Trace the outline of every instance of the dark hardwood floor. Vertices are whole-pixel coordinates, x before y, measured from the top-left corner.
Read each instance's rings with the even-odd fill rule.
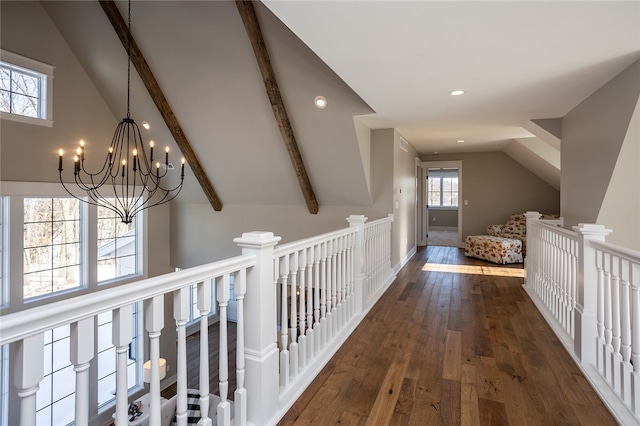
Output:
[[[523,290],[523,278],[510,276],[523,273],[521,265],[498,266],[484,261],[466,258],[458,248],[434,246],[419,250],[356,330],[279,423],[285,425],[524,425],[615,425],[614,420]]]
[[[523,290],[522,265],[499,266],[480,260],[466,258],[459,248],[432,246],[420,250],[402,270],[395,281],[337,353],[279,423],[283,425],[493,425],[616,425],[614,420]],[[210,392],[218,394],[217,350],[219,331],[218,323],[209,327],[210,363]],[[188,338],[188,387],[198,388],[199,333]],[[229,362],[235,363],[235,340],[229,346]],[[235,374],[230,374],[230,400],[235,388]],[[175,394],[175,384],[162,392],[169,398]],[[229,323],[229,338],[235,337],[235,324]]]

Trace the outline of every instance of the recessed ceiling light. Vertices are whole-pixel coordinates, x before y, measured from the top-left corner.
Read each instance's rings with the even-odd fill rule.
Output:
[[[457,140],[457,143],[463,143],[466,141],[462,139],[459,140]]]
[[[454,90],[448,93],[452,96],[459,96],[464,94],[466,92],[462,90]]]
[[[438,151],[434,151],[433,154],[438,154]]]
[[[150,128],[150,124],[146,121],[143,121],[142,124],[143,127],[147,130],[151,129]]]
[[[314,100],[314,102],[317,108],[322,109],[324,109],[327,105],[327,100],[322,96],[317,96]]]

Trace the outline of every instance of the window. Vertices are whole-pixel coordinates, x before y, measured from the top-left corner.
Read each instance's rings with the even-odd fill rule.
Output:
[[[442,169],[436,170],[430,169],[428,175],[428,185],[427,189],[428,193],[428,208],[439,207],[458,207],[458,173],[456,169]]]
[[[73,422],[75,403],[75,374],[73,366],[69,360],[70,327],[67,325],[45,332],[44,365],[44,378],[40,383],[40,387],[36,395],[36,424],[49,426],[60,425],[66,425]]]
[[[52,101],[52,85],[53,67],[49,65],[2,50],[0,50],[0,110],[2,118],[6,119],[50,126],[52,125],[51,117]]]
[[[76,290],[97,291],[102,287],[130,280],[142,270],[144,216],[139,214],[134,224],[126,226],[113,220],[112,215],[67,196],[59,196],[60,190],[48,190],[46,185],[14,185],[10,182],[2,186],[7,195],[0,196],[0,237],[0,270],[0,276],[8,291],[19,297],[4,298],[6,305],[16,312],[37,305],[45,306],[47,299],[61,300],[77,295]],[[37,425],[65,425],[73,421],[75,398],[75,373],[69,359],[70,327],[64,326],[45,332],[45,376],[36,397]],[[96,323],[96,354],[92,361],[91,374],[97,376],[98,386],[90,387],[90,400],[96,405],[89,412],[103,415],[114,400],[116,359],[112,343],[111,312],[98,315]],[[142,387],[141,362],[143,358],[143,324],[140,307],[135,304],[133,315],[133,339],[129,347],[127,366],[129,389]],[[8,345],[0,349],[0,424],[7,424],[7,404],[15,398],[15,390],[10,381],[12,376]],[[11,238],[16,238],[24,250],[15,253],[10,251]],[[9,280],[9,273],[13,274],[19,279]],[[132,246],[133,250],[125,251],[124,246]],[[103,253],[106,246],[112,248]]]
[[[116,355],[115,348],[112,343],[112,312],[108,311],[99,315],[97,320],[98,324],[97,341],[98,339],[98,352],[97,356],[98,364],[98,405],[99,407],[115,399],[114,392],[116,388]],[[132,323],[133,331],[133,338],[129,348],[129,356],[127,362],[128,390],[138,386],[139,380],[138,374],[139,366],[136,360],[141,359],[139,340],[141,322],[138,319],[139,306],[136,303],[133,307],[133,319]]]
[[[79,201],[72,198],[24,198],[24,237],[23,274],[24,278],[23,295],[25,299],[47,295],[81,286],[80,274],[81,270],[80,211]]]
[[[123,223],[117,214],[109,209],[102,207],[97,207],[97,226],[98,234],[97,238],[98,252],[98,282],[114,279],[136,274],[138,269],[137,266],[137,257],[136,220],[128,224]]]

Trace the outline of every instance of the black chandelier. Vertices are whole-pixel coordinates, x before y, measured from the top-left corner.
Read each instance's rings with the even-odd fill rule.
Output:
[[[174,188],[166,189],[161,185],[161,181],[172,167],[169,162],[169,147],[165,149],[164,166],[158,161],[154,164],[154,142],[150,141],[148,158],[147,156],[138,125],[130,116],[131,44],[131,4],[129,0],[128,19],[128,42],[127,51],[128,57],[127,80],[127,115],[118,125],[108,150],[108,154],[100,170],[94,173],[87,171],[84,166],[85,156],[85,143],[81,141],[74,157],[74,179],[77,186],[86,193],[81,196],[74,194],[65,184],[62,178],[63,164],[63,150],[59,150],[59,171],[60,181],[66,191],[75,198],[86,203],[106,208],[116,213],[124,223],[131,223],[136,214],[148,208],[166,203],[174,199],[182,188],[184,180],[184,157],[181,163],[181,174],[179,183]]]

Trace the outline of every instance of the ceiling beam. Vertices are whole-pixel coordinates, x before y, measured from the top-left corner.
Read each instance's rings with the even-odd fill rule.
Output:
[[[269,56],[252,2],[244,0],[236,0],[236,4],[252,46],[272,108],[273,112],[289,155],[308,209],[310,213],[317,214],[319,207],[312,187],[292,129],[270,60]]]
[[[172,135],[214,210],[218,211],[222,210],[222,204],[218,196],[191,146],[149,66],[133,37],[129,37],[129,30],[126,22],[122,17],[113,0],[100,0],[101,7],[111,23],[126,51],[130,41],[130,54],[131,62],[136,69],[148,92],[159,111]]]

